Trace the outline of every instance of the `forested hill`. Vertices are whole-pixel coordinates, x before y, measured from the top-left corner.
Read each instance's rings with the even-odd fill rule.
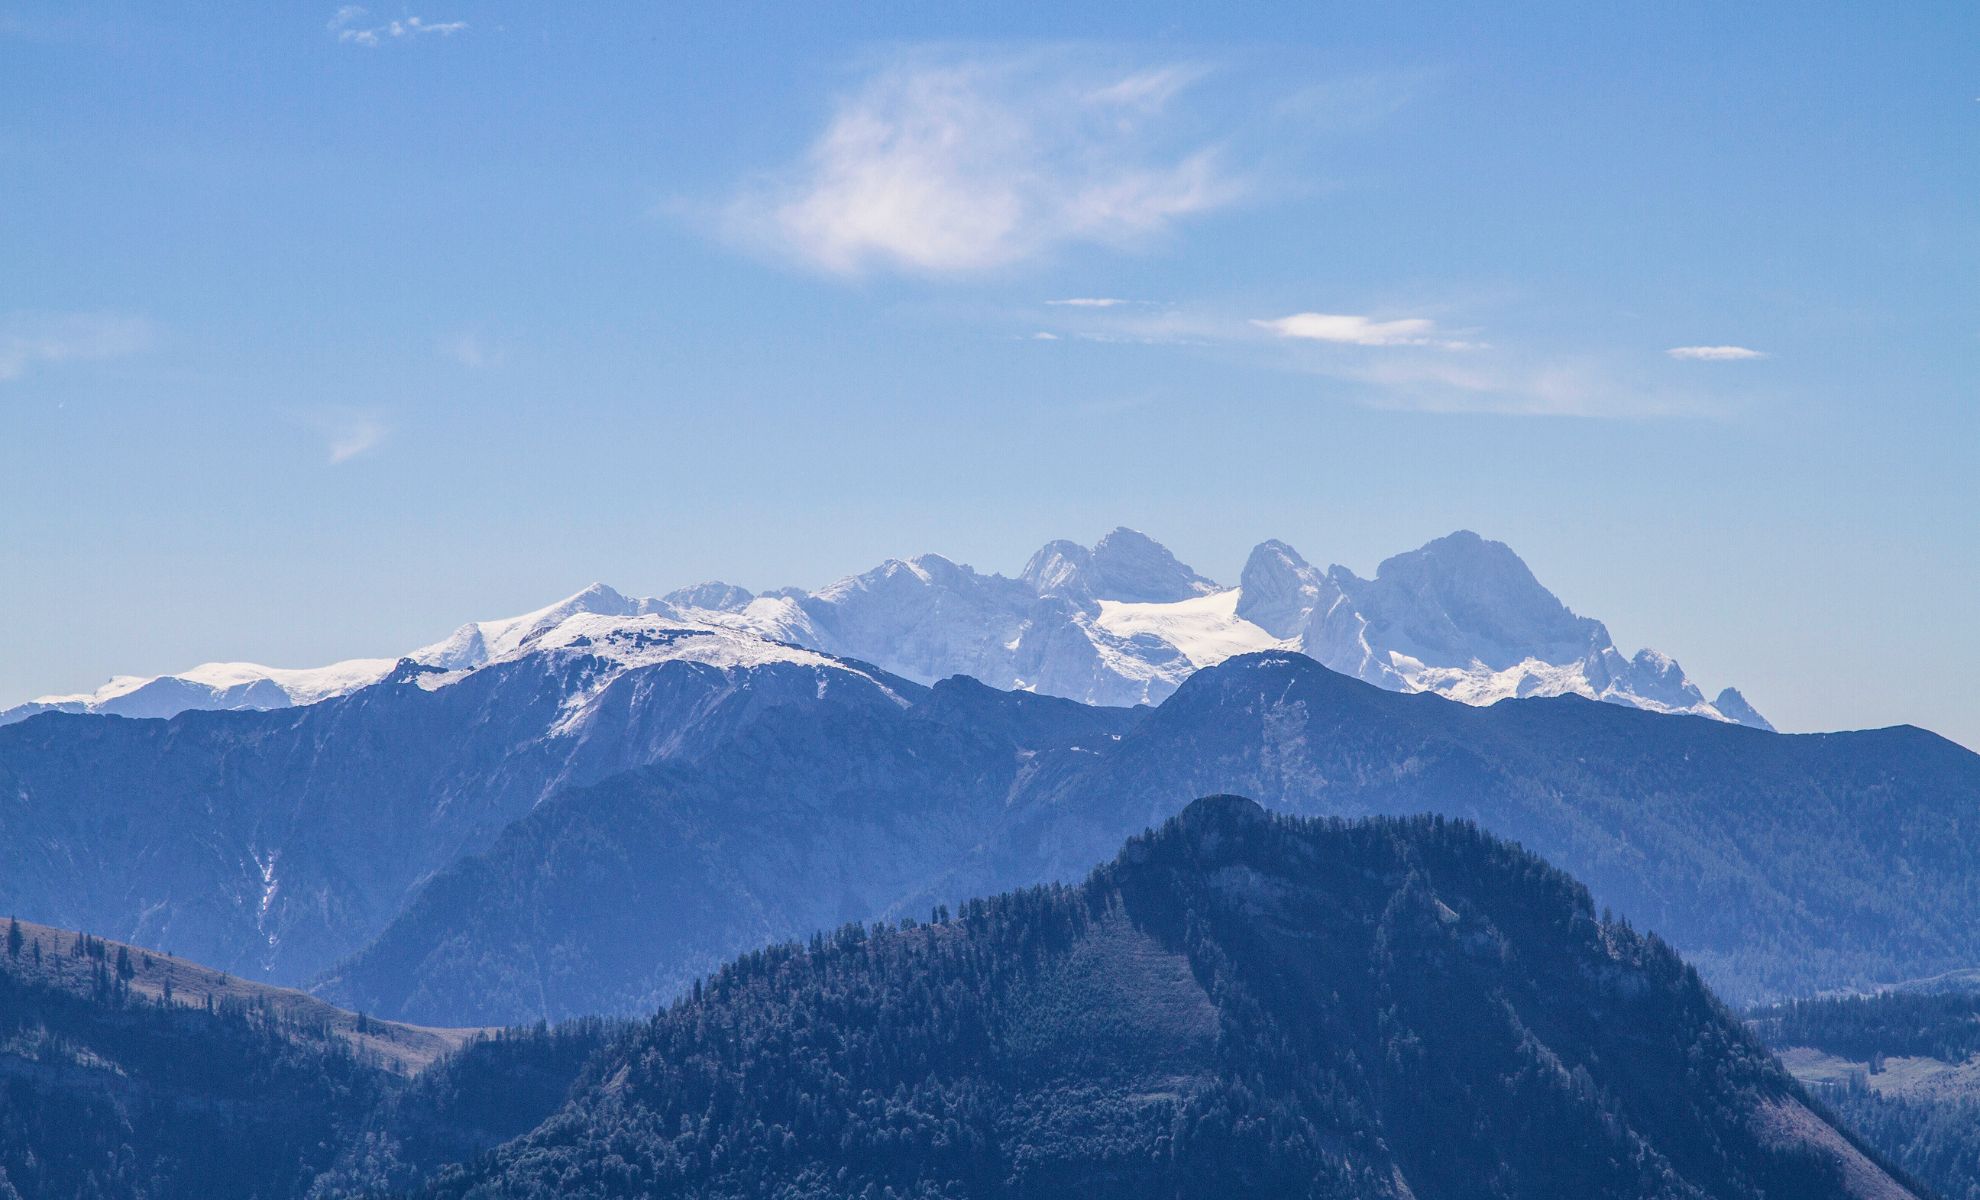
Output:
[[[1804,1000],[1757,1010],[1749,1016],[1754,1027],[1813,1092],[1889,1159],[1933,1188],[1945,1200],[1980,1200],[1980,994],[1967,989],[1971,979],[1924,980],[1912,987],[1944,990],[1900,990],[1871,995]]]
[[[366,1064],[401,1075],[415,1075],[441,1056],[466,1044],[478,1031],[465,1028],[434,1028],[377,1019],[338,1008],[308,993],[243,979],[178,956],[72,931],[9,918],[2,922],[6,957],[0,960],[0,971],[19,981],[116,1006],[129,1002],[253,1015],[259,1025],[290,1040],[347,1050]]]
[[[1252,802],[1224,796],[1198,802],[1075,887],[1046,887],[968,903],[927,923],[840,933],[744,956],[587,1066],[571,1103],[535,1132],[431,1184],[434,1197],[1206,1197],[1901,1197],[1913,1194],[1807,1106],[1802,1091],[1663,943],[1595,916],[1588,894],[1566,875],[1465,823],[1432,818],[1344,823],[1269,816]]]
[[[562,1101],[582,1062],[615,1031],[595,1020],[548,1029],[491,1032],[415,1029],[339,1010],[305,995],[245,982],[193,963],[68,931],[4,920],[0,953],[0,1200],[285,1200],[325,1200],[415,1184],[440,1165],[473,1156],[536,1125]]]

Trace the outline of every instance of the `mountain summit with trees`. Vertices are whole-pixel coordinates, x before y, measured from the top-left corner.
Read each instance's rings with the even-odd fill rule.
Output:
[[[1467,823],[1433,817],[1349,822],[1275,817],[1247,799],[1201,799],[1074,887],[1044,887],[934,911],[930,922],[861,927],[743,956],[589,1063],[566,1107],[531,1134],[434,1181],[429,1195],[457,1200],[503,1197],[1418,1197],[1903,1197],[1915,1194],[1813,1108],[1800,1088],[1664,943],[1597,915],[1587,892],[1571,878]]]

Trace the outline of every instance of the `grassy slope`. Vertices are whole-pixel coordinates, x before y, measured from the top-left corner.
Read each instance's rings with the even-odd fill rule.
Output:
[[[114,972],[120,948],[128,952],[133,973],[128,985],[133,993],[153,1002],[162,999],[169,983],[173,1003],[188,1007],[236,1005],[270,1012],[291,1030],[315,1029],[350,1046],[361,1058],[406,1076],[414,1075],[484,1031],[470,1028],[436,1028],[372,1019],[333,1006],[306,993],[245,980],[175,956],[93,937],[87,939],[104,947],[103,963]],[[19,957],[8,957],[0,945],[0,970],[81,995],[91,993],[99,961],[93,954],[76,952],[84,934],[23,921],[18,924],[24,940]],[[38,965],[32,951],[38,943],[41,952]],[[0,919],[0,937],[5,937],[5,921]]]

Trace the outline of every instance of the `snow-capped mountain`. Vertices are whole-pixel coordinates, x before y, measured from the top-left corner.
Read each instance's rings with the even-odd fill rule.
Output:
[[[823,710],[849,717],[901,710],[928,690],[878,670],[744,632],[655,615],[582,611],[585,604],[624,609],[624,598],[592,590],[566,606],[510,621],[483,623],[422,652],[430,662],[400,659],[381,681],[314,704],[211,714],[173,722],[48,717],[0,729],[0,788],[13,802],[0,817],[0,900],[78,927],[113,928],[151,944],[189,949],[231,971],[301,981],[364,944],[422,879],[488,842],[550,794],[629,771],[692,763],[772,710],[800,721]],[[81,755],[88,771],[61,768]]]
[[[1576,615],[1542,586],[1510,547],[1462,530],[1382,562],[1371,581],[1337,565],[1320,572],[1282,542],[1268,541],[1255,548],[1242,576],[1238,614],[1333,669],[1396,691],[1432,691],[1472,704],[1487,704],[1513,696],[1576,694],[1660,712],[1690,713],[1772,729],[1734,688],[1709,703],[1672,658],[1647,648],[1625,659],[1600,621]]]
[[[352,659],[318,668],[287,669],[242,662],[208,663],[168,676],[117,676],[91,693],[46,696],[0,711],[0,725],[44,712],[95,713],[133,717],[167,717],[189,709],[227,710],[276,708],[312,703],[378,682],[391,671],[397,659]]]
[[[1370,580],[1339,566],[1317,569],[1284,542],[1268,541],[1255,548],[1236,587],[1225,587],[1197,573],[1143,533],[1119,528],[1089,547],[1057,540],[1038,550],[1016,578],[984,574],[933,553],[892,561],[810,592],[789,588],[757,595],[729,583],[702,583],[655,598],[630,598],[600,584],[521,617],[465,624],[448,637],[397,658],[360,659],[304,671],[228,662],[155,678],[120,677],[92,694],[43,698],[0,713],[0,724],[49,710],[163,717],[185,709],[273,708],[314,702],[383,680],[403,658],[430,672],[421,685],[438,686],[492,663],[580,638],[638,653],[719,653],[737,659],[812,651],[866,662],[919,683],[965,674],[999,688],[1026,690],[1108,706],[1160,702],[1195,671],[1241,653],[1270,649],[1300,650],[1335,670],[1396,691],[1432,691],[1474,705],[1512,697],[1570,694],[1662,712],[1691,714],[1763,728],[1772,727],[1731,687],[1709,701],[1670,657],[1646,648],[1626,658],[1599,621],[1576,615],[1541,585],[1511,549],[1464,530],[1384,561]]]
[[[1473,705],[1514,697],[1574,694],[1660,712],[1683,713],[1772,728],[1737,691],[1729,688],[1709,702],[1672,659],[1652,649],[1624,657],[1601,622],[1576,615],[1538,582],[1512,549],[1464,530],[1387,560],[1369,581],[1340,566],[1317,570],[1284,542],[1268,541],[1255,548],[1236,588],[1225,588],[1201,576],[1138,531],[1117,528],[1089,549],[1060,540],[1041,549],[1016,579],[981,574],[934,554],[893,561],[811,593],[788,591],[753,598],[726,585],[702,585],[693,595],[728,597],[719,611],[696,614],[713,623],[731,620],[763,634],[869,662],[922,683],[961,673],[1001,688],[1024,689],[1102,704],[1159,703],[1194,671],[1243,652],[1296,649],[1336,670],[1396,691],[1433,691]]]
[[[541,652],[576,650],[626,669],[675,658],[721,666],[747,666],[782,660],[815,667],[829,661],[814,651],[772,642],[729,621],[710,626],[670,615],[684,610],[662,600],[628,598],[602,584],[595,584],[557,603],[517,617],[465,624],[444,639],[398,657],[353,659],[318,668],[274,668],[252,663],[209,663],[165,677],[119,676],[93,693],[44,697],[0,712],[0,725],[47,711],[163,718],[187,710],[265,710],[310,704],[381,682],[408,661],[418,668],[419,684],[429,689],[445,685],[476,669]],[[721,599],[720,589],[705,594]]]

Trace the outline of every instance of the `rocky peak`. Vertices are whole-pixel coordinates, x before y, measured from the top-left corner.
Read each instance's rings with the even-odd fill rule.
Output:
[[[1179,561],[1169,550],[1140,532],[1121,526],[1100,539],[1090,550],[1066,539],[1050,542],[1031,557],[1020,578],[1042,596],[1059,595],[1081,600],[1109,600],[1144,603],[1166,603],[1193,598],[1217,590],[1219,586]]]

